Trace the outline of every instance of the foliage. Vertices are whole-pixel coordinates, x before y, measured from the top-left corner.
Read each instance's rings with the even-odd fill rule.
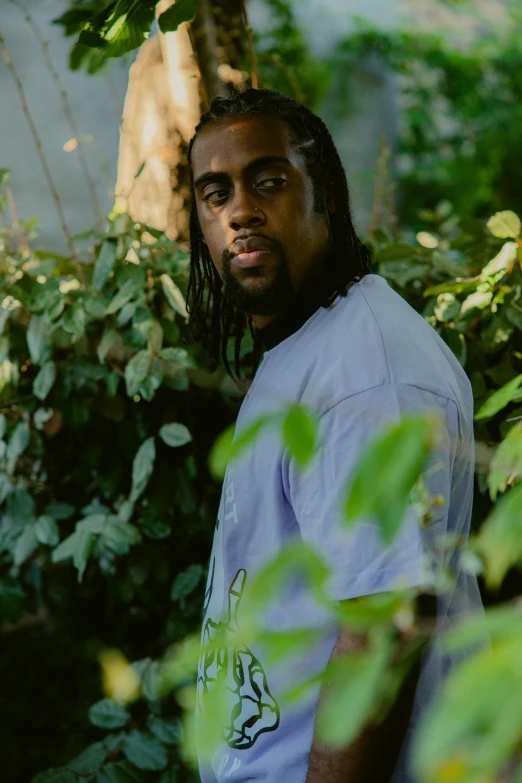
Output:
[[[204,374],[199,346],[188,344],[183,292],[187,281],[188,255],[155,229],[132,223],[126,215],[116,215],[103,235],[92,234],[93,246],[85,250],[81,262],[38,250],[21,251],[12,232],[4,229],[0,237],[0,563],[0,619],[12,623],[44,606],[55,623],[93,651],[110,644],[133,658],[159,655],[167,645],[194,628],[202,600],[201,562],[206,560],[219,490],[207,471],[207,455],[214,437],[233,419],[237,405],[228,397],[234,388],[219,372],[206,387],[197,383]],[[157,720],[173,720],[172,705],[160,708],[152,692],[150,668],[143,664],[139,670]],[[117,765],[122,752],[113,746],[105,764]],[[79,740],[63,744],[64,762],[70,758]],[[147,712],[132,725],[146,728]]]
[[[155,17],[158,0],[97,0],[93,2],[84,2],[84,0],[73,0],[68,10],[55,20],[56,24],[62,25],[67,36],[78,36],[70,54],[70,66],[74,70],[85,64],[91,73],[100,69],[109,58],[120,57],[137,48],[149,37],[151,27]],[[158,24],[163,32],[174,30],[183,22],[193,20],[200,0],[182,0],[161,14],[158,19]]]
[[[522,12],[518,3],[511,2],[506,5],[510,16],[507,24],[485,27],[472,39],[463,43],[459,34],[463,27],[440,33],[416,29],[386,32],[361,21],[356,32],[339,44],[331,59],[330,66],[336,77],[343,100],[351,101],[352,88],[345,74],[362,62],[385,64],[398,78],[400,117],[400,137],[397,162],[397,170],[402,218],[406,224],[417,224],[419,210],[433,206],[444,199],[449,199],[458,214],[484,218],[509,204],[518,212],[522,211],[520,195],[513,173],[521,166],[522,146],[517,129],[520,123],[522,87],[521,73],[522,49],[519,33]]]
[[[71,0],[70,8],[54,22],[63,27],[65,35],[76,38],[70,54],[70,67],[74,70],[84,66],[92,74],[106,65],[108,59],[122,56],[136,49],[148,38],[155,15],[157,0],[147,0],[143,2],[136,0],[96,0],[92,3],[81,0]],[[325,93],[329,82],[329,67],[319,62],[312,56],[294,19],[290,3],[286,0],[266,0],[270,23],[269,28],[261,34],[255,33],[254,38],[258,54],[259,77],[262,85],[291,95],[311,106],[316,105]],[[181,23],[193,21],[199,6],[199,0],[179,0],[158,16],[158,27],[163,33],[176,30]],[[245,60],[241,65],[248,73],[251,63]],[[220,4],[216,3],[217,10],[222,11]]]
[[[82,649],[82,661],[98,658],[102,681],[89,680],[76,733],[49,756],[31,760],[30,774],[50,762],[55,767],[36,776],[34,783],[77,780],[158,783],[196,779],[185,762],[193,741],[190,732],[198,627],[204,577],[219,490],[228,458],[239,458],[265,426],[273,427],[304,470],[312,459],[321,435],[312,412],[292,405],[234,438],[232,388],[222,371],[209,380],[200,348],[187,342],[185,296],[188,255],[159,232],[116,214],[78,259],[26,248],[15,231],[3,230],[0,241],[0,616],[10,632],[42,611],[60,634]],[[483,574],[488,600],[501,603],[519,592],[520,532],[522,357],[521,333],[522,248],[521,229],[518,195],[511,175],[520,156],[514,135],[506,145],[507,108],[518,95],[519,42],[508,30],[499,40],[481,40],[463,54],[433,36],[383,35],[365,30],[338,50],[339,64],[373,51],[403,76],[410,104],[403,151],[415,165],[404,177],[407,215],[416,220],[422,192],[421,231],[402,230],[395,236],[376,228],[370,238],[378,271],[440,333],[470,375],[476,406],[477,478],[472,541],[464,561],[470,572]],[[522,721],[519,703],[520,608],[506,602],[450,633],[443,643],[457,651],[490,635],[495,643],[454,673],[425,722],[416,747],[416,763],[421,780],[483,783],[497,778],[520,745]],[[340,606],[329,604],[324,591],[326,568],[306,546],[282,552],[248,587],[241,641],[249,645],[256,634],[256,617],[295,572],[305,574],[317,596],[344,624],[369,633],[369,653],[341,657],[327,672],[331,694],[318,718],[321,736],[336,745],[354,738],[365,720],[382,718],[428,635],[417,607],[417,591],[373,596]],[[433,435],[433,424],[424,420],[405,421],[372,443],[346,489],[346,523],[368,510],[377,517],[385,541],[393,537],[412,491],[422,514],[432,503],[417,482]],[[96,70],[110,57],[127,53],[147,38],[156,5],[125,0],[89,3],[77,1],[60,20],[69,35],[77,35],[71,65]],[[313,104],[322,88],[285,4],[271,0],[277,30],[273,41],[258,39],[260,63],[272,85],[297,94],[295,75],[283,67],[289,60],[306,74],[305,100]],[[268,660],[280,659],[314,643],[307,628],[293,634],[263,635]],[[461,124],[441,141],[440,106],[423,79],[431,68],[445,102],[442,108]],[[195,4],[181,2],[159,26],[179,23],[178,10],[193,15]],[[392,499],[372,480],[376,464],[386,476]],[[288,703],[302,697],[314,683],[301,683],[284,697]],[[398,442],[406,445],[407,460],[393,459]],[[279,63],[274,57],[283,39],[287,47]],[[251,347],[247,338],[241,353],[245,359]],[[425,209],[427,186],[434,199]]]
[[[81,771],[93,780],[167,780],[165,769],[190,779],[190,771],[183,762],[188,736],[182,720],[182,705],[192,704],[185,691],[197,656],[197,636],[160,658],[166,647],[197,629],[204,569],[219,490],[210,475],[221,476],[227,460],[251,447],[262,427],[273,426],[304,469],[313,457],[320,435],[312,413],[295,405],[255,423],[237,439],[226,428],[207,458],[216,435],[234,415],[226,379],[218,373],[214,391],[197,386],[203,358],[198,347],[187,342],[184,302],[188,260],[185,252],[152,228],[134,223],[125,215],[114,215],[105,234],[93,235],[94,244],[81,261],[15,247],[13,233],[4,230],[1,261],[2,319],[1,503],[2,615],[12,623],[41,603],[62,623],[68,623],[80,602],[108,595],[107,619],[133,611],[152,615],[156,628],[148,644],[137,644],[120,620],[110,634],[96,620],[89,631],[99,652],[104,687],[88,714],[97,736],[76,758],[36,779],[60,779]],[[483,560],[487,582],[496,587],[522,558],[517,527],[519,485],[510,489],[522,471],[518,424],[510,421],[517,412],[522,372],[517,304],[521,284],[519,219],[507,210],[487,222],[456,217],[444,203],[425,215],[430,228],[414,235],[406,231],[394,241],[385,231],[375,230],[372,241],[378,271],[415,306],[453,348],[470,375],[475,394],[477,446],[488,448],[488,462],[479,465],[472,548],[481,558],[468,561],[476,571]],[[338,609],[343,622],[367,625],[373,638],[371,655],[339,661],[327,677],[343,684],[321,714],[321,730],[335,742],[346,741],[371,714],[383,714],[413,658],[420,640],[411,592],[391,597],[372,597]],[[412,419],[370,444],[347,496],[346,519],[365,508],[374,513],[387,540],[393,535],[432,441],[433,424]],[[269,577],[254,581],[245,600],[245,644],[256,633],[255,616],[294,569],[304,569],[320,600],[326,572],[314,554],[298,548],[268,565]],[[477,690],[476,700],[467,699],[469,719],[481,709],[483,689],[496,670],[485,651],[477,675],[472,667],[460,675],[464,688]],[[304,630],[291,638],[262,638],[270,658],[288,654],[314,641]],[[364,463],[379,464],[395,489],[396,510],[380,500]],[[488,770],[500,768],[513,746],[509,743],[495,755],[493,733],[486,743]],[[391,667],[397,629],[407,627],[411,644],[405,646],[401,664]],[[348,723],[337,720],[336,700],[345,693],[355,705]],[[430,720],[445,725],[454,703],[446,693]],[[392,459],[398,436],[415,448],[402,449],[412,460]],[[221,417],[202,422],[202,412],[221,399]],[[440,770],[452,763],[454,748],[441,743]],[[421,741],[419,768],[434,769]],[[312,683],[303,683],[286,698],[299,698]],[[178,694],[178,703],[167,696],[173,687]],[[491,444],[501,444],[491,461]],[[77,574],[76,584],[70,578],[72,564]]]

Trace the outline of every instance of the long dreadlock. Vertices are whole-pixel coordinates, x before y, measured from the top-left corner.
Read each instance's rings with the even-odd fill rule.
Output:
[[[326,175],[332,178],[335,212],[331,217],[332,257],[324,276],[320,304],[327,309],[338,295],[346,296],[350,287],[371,271],[371,254],[359,239],[352,223],[349,193],[344,169],[331,135],[322,120],[310,110],[295,100],[271,90],[251,88],[233,96],[217,97],[212,101],[209,111],[202,115],[188,148],[188,161],[190,166],[192,149],[198,134],[202,129],[229,116],[259,114],[275,116],[286,122],[290,128],[292,141],[303,156],[314,187],[314,207],[317,212],[326,212],[323,191]],[[254,375],[261,359],[262,343],[254,331],[251,316],[246,317],[222,296],[222,284],[202,235],[197,214],[192,178],[192,202],[190,220],[190,234],[191,254],[187,301],[192,337],[202,343],[209,355],[208,371],[213,372],[218,366],[220,350],[226,370],[241,389],[242,383],[240,368],[240,346],[247,324],[253,341],[252,365]],[[230,366],[226,350],[233,327],[235,338],[234,361],[235,378]],[[206,292],[206,308],[203,300]]]

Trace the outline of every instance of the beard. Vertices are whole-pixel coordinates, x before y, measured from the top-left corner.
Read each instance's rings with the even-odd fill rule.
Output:
[[[283,246],[271,239],[279,258],[271,277],[254,290],[246,288],[238,277],[232,272],[231,261],[232,256],[227,249],[222,254],[222,266],[223,296],[229,304],[235,307],[244,314],[265,316],[279,313],[291,303],[295,296],[295,290],[289,273],[287,257]],[[260,279],[264,277],[263,267],[254,267],[249,269],[249,275]]]

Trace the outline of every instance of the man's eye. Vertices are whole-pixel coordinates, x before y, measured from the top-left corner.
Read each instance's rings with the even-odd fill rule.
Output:
[[[205,201],[218,201],[222,199],[228,192],[224,189],[221,189],[210,192],[203,197]]]
[[[285,179],[281,177],[277,177],[273,178],[269,178],[262,180],[259,184],[263,186],[268,186],[269,188],[274,187],[278,187],[285,183]],[[274,184],[269,184],[271,183],[276,183]]]

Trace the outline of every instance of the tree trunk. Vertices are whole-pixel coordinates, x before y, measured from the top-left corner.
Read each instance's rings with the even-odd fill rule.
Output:
[[[190,198],[190,183],[186,156],[188,145],[205,105],[205,99],[246,87],[246,74],[239,69],[243,58],[245,34],[241,19],[241,0],[201,0],[197,16],[191,26],[184,24],[175,32],[155,35],[144,44],[130,70],[121,131],[116,192],[117,208],[127,212],[137,221],[164,231],[172,239],[185,244],[188,240],[188,206]],[[170,0],[158,5],[159,14],[172,4]]]

